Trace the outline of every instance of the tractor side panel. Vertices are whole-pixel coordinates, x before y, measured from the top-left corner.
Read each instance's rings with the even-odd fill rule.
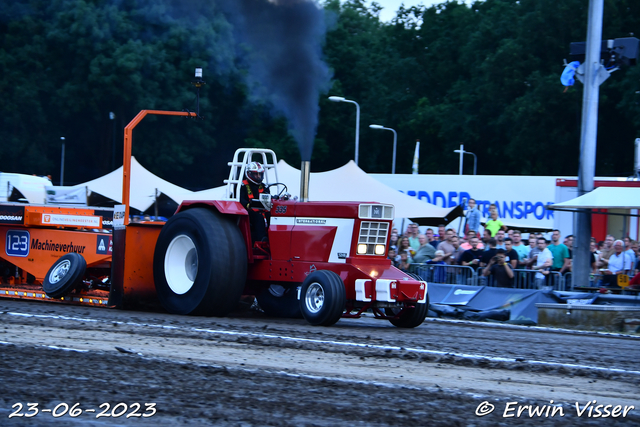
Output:
[[[271,255],[272,259],[277,260],[287,260],[291,259],[291,239],[293,227],[293,223],[287,218],[282,218],[273,216],[271,219],[270,226],[268,230],[268,234],[269,238]]]
[[[347,258],[351,252],[355,220],[348,218],[295,217],[295,224],[292,235],[292,254],[294,260],[309,261],[318,261],[338,263],[345,263]]]
[[[293,201],[275,200],[271,212],[268,233],[270,245],[271,257],[275,260],[290,260],[292,257],[291,250],[292,240],[292,233],[294,226],[294,220],[296,204],[298,202]]]
[[[330,257],[332,248],[335,240],[337,228],[336,226],[314,226],[296,225],[293,230],[292,237],[291,252],[294,259],[298,259],[306,261],[315,261],[328,262]],[[348,253],[344,253],[345,260]]]

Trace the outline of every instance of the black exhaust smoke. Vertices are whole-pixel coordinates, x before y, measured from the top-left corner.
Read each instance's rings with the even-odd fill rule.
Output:
[[[322,59],[321,47],[325,37],[326,29],[324,11],[315,0],[226,0],[221,2],[235,28],[235,33],[240,42],[247,45],[248,50],[242,58],[247,62],[248,71],[247,82],[252,98],[258,101],[267,100],[278,114],[282,114],[287,118],[290,132],[298,144],[302,161],[310,161],[318,120],[320,93],[328,90],[331,75],[328,68]]]

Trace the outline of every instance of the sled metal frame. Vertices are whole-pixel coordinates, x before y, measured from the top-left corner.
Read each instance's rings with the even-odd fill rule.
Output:
[[[123,171],[123,184],[122,203],[125,207],[124,223],[126,227],[129,223],[129,210],[130,194],[131,172],[132,144],[132,133],[134,128],[149,114],[154,115],[181,116],[185,117],[198,118],[197,114],[194,112],[154,110],[141,110],[129,123],[125,128],[124,133]]]

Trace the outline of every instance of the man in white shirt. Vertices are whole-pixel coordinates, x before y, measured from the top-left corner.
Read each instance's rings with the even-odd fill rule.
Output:
[[[537,256],[535,264],[532,268],[535,270],[538,270],[535,276],[535,282],[538,289],[543,289],[546,285],[546,280],[549,274],[550,268],[552,264],[553,260],[553,256],[550,250],[547,248],[548,242],[545,238],[541,237],[537,239],[539,251],[541,251]]]
[[[614,253],[609,257],[608,266],[603,272],[604,276],[602,281],[609,286],[617,286],[617,274],[628,274],[632,268],[632,260],[629,254],[624,251],[624,242],[620,240],[616,240],[613,244]]]

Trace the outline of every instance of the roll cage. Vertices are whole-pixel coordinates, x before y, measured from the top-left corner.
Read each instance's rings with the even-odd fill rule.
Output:
[[[246,148],[238,148],[235,153],[232,161],[227,164],[230,166],[229,178],[223,181],[227,186],[224,200],[240,201],[240,193],[239,189],[245,176],[245,171],[248,164],[254,161],[260,162],[265,169],[265,174],[264,183],[267,187],[278,184],[283,185],[278,181],[277,166],[277,157],[273,150],[268,149]]]

